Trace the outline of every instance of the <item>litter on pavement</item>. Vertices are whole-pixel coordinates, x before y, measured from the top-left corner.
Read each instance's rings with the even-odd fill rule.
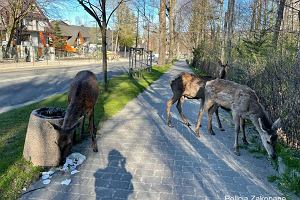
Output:
[[[47,180],[43,180],[43,184],[46,185],[47,185],[52,181],[49,179],[45,179]]]
[[[73,175],[79,172],[76,168],[80,165],[86,160],[86,156],[83,155],[79,153],[73,153],[67,157],[66,160],[65,164],[62,167],[50,170],[46,172],[42,172],[42,177],[43,183],[44,185],[48,185],[51,181],[52,175],[58,170],[66,172],[70,172],[71,175]],[[71,179],[67,179],[63,181],[60,183],[63,185],[69,185],[71,181]]]
[[[65,164],[63,166],[62,171],[72,171],[76,169],[76,167],[84,162],[85,159],[86,161],[86,156],[83,155],[79,153],[73,153],[67,157],[66,160]]]
[[[63,181],[62,180],[61,185],[69,185],[71,183],[71,179],[67,179]]]

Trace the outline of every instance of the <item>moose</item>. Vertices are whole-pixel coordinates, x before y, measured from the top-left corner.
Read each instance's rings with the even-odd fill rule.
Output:
[[[277,131],[281,126],[281,122],[280,117],[273,123],[264,108],[254,90],[246,86],[238,84],[228,80],[216,79],[207,82],[205,86],[205,100],[203,105],[199,113],[197,124],[195,132],[199,137],[199,130],[204,112],[208,112],[208,132],[212,134],[214,133],[212,129],[212,115],[220,106],[232,111],[233,121],[235,125],[235,134],[234,153],[239,156],[240,155],[238,143],[238,138],[239,132],[241,127],[243,135],[243,143],[248,144],[245,133],[245,119],[249,119],[254,125],[259,134],[263,144],[268,154],[272,159],[276,159],[276,155],[274,147],[277,139]]]
[[[96,131],[94,119],[94,109],[99,93],[99,88],[95,74],[93,72],[86,70],[77,73],[73,80],[71,84],[70,89],[68,96],[68,106],[64,118],[62,126],[59,126],[55,124],[52,124],[53,128],[59,131],[60,135],[57,143],[60,149],[61,153],[61,160],[63,161],[67,157],[71,150],[73,143],[74,130],[79,126],[80,122],[82,123],[80,137],[81,138],[84,130],[84,126],[85,116],[87,115],[89,119],[88,128],[91,136],[92,146],[94,152],[98,152],[96,140],[96,136],[95,131]]]
[[[203,105],[204,101],[204,87],[207,81],[215,79],[213,77],[209,76],[199,76],[199,77],[193,74],[185,72],[184,72],[180,74],[170,83],[173,95],[167,102],[166,110],[167,116],[167,124],[169,127],[173,127],[171,123],[170,116],[170,112],[172,105],[176,102],[178,102],[176,106],[181,118],[181,119],[185,125],[190,126],[190,124],[187,119],[184,115],[182,111],[182,106],[186,98],[189,99],[200,99],[201,103],[201,107]],[[219,76],[221,79],[225,79],[226,77],[227,72],[228,68],[228,63],[224,64],[219,60],[218,63],[221,67],[220,73]],[[215,112],[216,114],[218,125],[221,131],[225,131],[224,130],[220,121],[218,110],[218,109]]]

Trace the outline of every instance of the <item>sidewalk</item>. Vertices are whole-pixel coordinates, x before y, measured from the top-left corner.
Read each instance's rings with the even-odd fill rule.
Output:
[[[97,64],[102,63],[102,59],[97,59],[99,60],[93,59],[80,59],[76,60],[62,60],[48,61],[48,64],[47,61],[31,62],[8,63],[0,63],[0,73],[2,72],[6,72],[23,71],[37,69],[46,69],[51,68],[51,69],[55,68],[68,67],[80,66],[82,65]],[[119,60],[107,61],[110,62],[124,62],[129,60],[125,58],[120,58]]]
[[[103,124],[99,131],[102,137],[98,139],[99,153],[94,153],[90,147],[90,141],[86,141],[74,148],[74,152],[80,152],[87,156],[87,160],[77,169],[81,172],[71,176],[56,175],[51,179],[51,183],[44,188],[24,195],[22,199],[137,199],[145,200],[150,199],[174,200],[179,199],[189,200],[194,199],[225,199],[225,197],[247,197],[251,199],[252,195],[270,197],[282,195],[272,184],[267,181],[268,176],[276,173],[266,158],[257,159],[245,150],[241,149],[241,156],[235,156],[231,150],[234,142],[233,126],[227,120],[223,121],[226,132],[220,132],[215,128],[216,136],[206,135],[206,118],[203,119],[202,135],[200,139],[196,138],[191,130],[179,122],[179,117],[174,104],[172,111],[174,128],[169,128],[165,123],[165,102],[171,95],[169,80],[182,71],[189,71],[184,62],[179,62],[168,72],[130,103],[119,113]],[[199,108],[199,101],[186,101],[183,109],[190,121],[195,124]],[[60,185],[60,182],[69,177],[73,181],[67,186]],[[43,186],[39,180],[30,189]]]

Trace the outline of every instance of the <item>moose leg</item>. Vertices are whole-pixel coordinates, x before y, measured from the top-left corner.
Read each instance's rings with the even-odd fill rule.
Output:
[[[176,106],[179,112],[181,119],[185,125],[190,126],[190,124],[184,115],[182,111],[182,107],[184,100],[185,97],[183,96],[181,96],[179,100],[180,101],[178,101]]]
[[[225,130],[222,126],[219,116],[219,109],[217,108],[215,112],[215,113],[217,120],[218,126],[221,131],[225,131]]]
[[[80,141],[82,141],[84,132],[84,127],[85,119],[86,115],[85,114],[81,123],[81,129],[79,137]]]
[[[215,134],[212,128],[212,119],[213,113],[215,113],[218,108],[218,107],[215,103],[213,106],[208,109],[208,131],[211,135],[215,135]]]
[[[203,116],[204,112],[208,112],[209,108],[213,106],[213,102],[209,101],[204,101],[204,104],[202,99],[201,104],[200,110],[198,116],[197,123],[195,131],[196,136],[199,137],[200,137],[200,133],[199,130],[201,126]]]
[[[96,130],[94,123],[94,107],[90,113],[89,111],[89,130],[91,137],[92,143],[92,147],[94,152],[98,152],[98,149],[96,139],[95,129]]]
[[[240,128],[240,117],[238,116],[237,115],[234,111],[233,114],[233,119],[235,126],[235,135],[236,133],[235,137],[234,152],[237,156],[240,156],[239,148],[238,143],[238,139]]]
[[[197,137],[200,137],[199,129],[200,129],[203,116],[204,110],[204,101],[205,100],[201,99],[201,104],[198,115],[197,122],[196,126],[195,133]]]
[[[167,124],[169,127],[173,127],[171,123],[170,116],[170,111],[173,104],[177,101],[178,101],[179,97],[179,95],[173,95],[172,98],[170,98],[167,102],[166,110],[167,118]]]
[[[241,118],[240,119],[240,126],[243,136],[243,138],[242,139],[244,144],[247,145],[249,144],[246,137],[245,128],[245,119]]]

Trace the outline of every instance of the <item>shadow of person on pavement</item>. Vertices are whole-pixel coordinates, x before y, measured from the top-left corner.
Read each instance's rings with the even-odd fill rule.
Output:
[[[132,174],[126,170],[125,166],[126,162],[126,158],[117,150],[114,149],[109,152],[108,157],[108,164],[106,168],[97,170],[94,174],[95,179],[95,187],[96,199],[100,199],[104,198],[111,199],[128,199],[129,195],[133,193],[134,190],[132,182]]]

